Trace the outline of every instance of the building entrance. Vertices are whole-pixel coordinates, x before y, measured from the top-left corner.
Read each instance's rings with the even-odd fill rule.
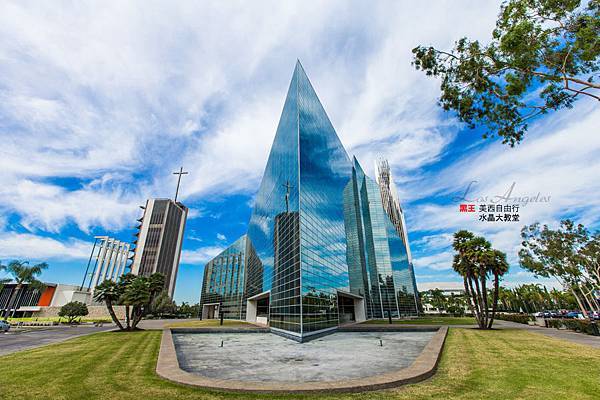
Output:
[[[218,319],[219,317],[219,303],[214,303],[210,304],[207,304],[203,305],[202,312],[202,319]]]
[[[337,291],[339,319],[339,324],[342,324],[352,322],[361,322],[366,320],[364,306],[364,301],[363,297],[347,292]]]
[[[269,325],[270,295],[270,291],[267,291],[254,296],[247,299],[246,321],[265,325]]]

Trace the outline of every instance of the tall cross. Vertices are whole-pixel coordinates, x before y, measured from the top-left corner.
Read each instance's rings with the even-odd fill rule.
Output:
[[[283,185],[286,189],[285,201],[286,203],[286,212],[289,212],[289,200],[290,188],[292,187],[289,182],[290,181],[285,181],[287,182]]]
[[[178,179],[176,192],[175,197],[175,202],[177,201],[178,193],[180,185],[180,183],[182,175],[188,174],[188,172],[184,172],[182,167],[179,168],[181,169],[177,172],[173,172],[173,174],[178,175]]]

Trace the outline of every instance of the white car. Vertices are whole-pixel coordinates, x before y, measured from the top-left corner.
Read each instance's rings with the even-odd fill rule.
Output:
[[[5,320],[0,320],[0,331],[5,332],[7,332],[10,328],[10,324]]]

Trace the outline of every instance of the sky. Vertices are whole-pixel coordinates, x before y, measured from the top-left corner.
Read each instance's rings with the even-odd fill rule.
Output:
[[[42,278],[46,282],[81,284],[95,235],[107,235],[130,242],[143,205],[148,197],[173,197],[177,180],[172,173],[182,166],[190,173],[183,177],[179,199],[190,208],[174,300],[198,303],[204,264],[245,232],[296,61],[300,59],[347,152],[357,157],[372,177],[377,156],[389,159],[405,213],[419,288],[449,285],[460,280],[452,269],[451,235],[458,229],[468,229],[489,239],[494,247],[506,252],[512,268],[503,283],[508,286],[532,282],[555,285],[554,281],[537,279],[517,266],[521,226],[538,221],[556,227],[560,220],[568,217],[593,229],[599,228],[600,202],[600,110],[591,100],[580,99],[573,109],[549,114],[532,122],[523,142],[514,148],[481,137],[481,130],[470,130],[438,106],[439,81],[413,69],[411,49],[422,44],[448,50],[462,36],[488,41],[501,3],[492,1],[385,2],[319,1],[197,2],[120,1],[75,3],[3,1],[0,18],[0,260],[4,263],[14,259],[50,263]],[[488,204],[487,199],[505,195],[512,188],[511,197],[521,197],[520,222],[480,222],[477,213],[459,213],[459,204]]]

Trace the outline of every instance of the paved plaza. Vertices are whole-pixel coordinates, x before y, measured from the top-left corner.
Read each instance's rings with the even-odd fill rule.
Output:
[[[272,334],[250,333],[188,334],[174,333],[173,337],[180,367],[185,371],[215,379],[227,379],[258,382],[326,382],[368,377],[396,370],[410,366],[436,332],[339,332],[304,343],[300,343]]]

